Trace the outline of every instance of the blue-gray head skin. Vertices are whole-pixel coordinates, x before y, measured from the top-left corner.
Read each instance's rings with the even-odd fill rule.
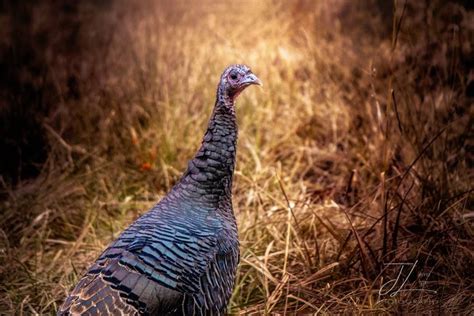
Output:
[[[258,77],[254,74],[252,72],[248,66],[241,64],[236,64],[230,66],[226,68],[221,76],[217,91],[217,102],[224,102],[224,105],[231,106],[239,94],[246,88],[251,85],[262,85],[262,83]]]

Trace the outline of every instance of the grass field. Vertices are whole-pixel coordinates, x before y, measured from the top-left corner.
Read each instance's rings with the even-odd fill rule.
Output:
[[[474,14],[468,1],[324,1],[216,1],[160,1],[110,1],[99,4],[89,1],[60,5],[47,1],[40,4],[10,4],[0,10],[2,75],[0,110],[3,157],[0,184],[0,314],[52,314],[87,267],[123,229],[160,199],[176,182],[199,145],[214,103],[215,90],[220,73],[229,64],[245,62],[264,83],[264,89],[250,88],[238,99],[239,142],[233,196],[241,243],[241,262],[229,312],[233,314],[450,314],[463,313],[474,310],[473,179],[474,114],[473,99]],[[400,283],[387,293],[401,269],[393,263],[415,263],[412,273],[402,272],[405,290],[394,294]]]

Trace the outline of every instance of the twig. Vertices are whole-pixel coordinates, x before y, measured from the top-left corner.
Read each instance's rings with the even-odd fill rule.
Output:
[[[65,148],[68,154],[68,160],[70,164],[73,164],[72,153],[73,152],[81,154],[85,154],[87,153],[85,149],[77,145],[71,145],[66,142],[51,126],[46,123],[43,123],[43,127],[56,139],[61,146]]]
[[[393,102],[396,116],[399,130],[402,135],[403,133],[403,131],[401,121],[399,115],[397,103],[395,95],[394,89],[391,89],[391,93],[392,101]]]
[[[400,222],[401,212],[402,212],[405,201],[408,195],[414,186],[415,182],[414,180],[411,185],[404,195],[400,204],[398,208],[398,210],[393,230],[392,237],[392,250],[396,250],[397,244],[398,231]]]
[[[447,128],[447,126],[444,126],[428,143],[424,146],[422,150],[418,155],[412,162],[402,176],[394,192],[398,192],[398,190],[403,182],[403,181],[410,171],[427,150],[434,142],[437,138],[439,138],[442,134]]]
[[[279,176],[277,174],[277,178],[279,185],[279,186],[283,194],[287,204],[287,206],[289,213],[294,220],[297,228],[298,228],[298,231],[301,231],[301,228],[297,219],[293,211],[293,207],[291,204],[283,184]],[[305,256],[308,261],[310,267],[312,267],[313,263],[308,249],[306,244],[302,241],[301,243],[303,247]],[[299,241],[299,237],[297,233],[294,234]],[[290,225],[290,216],[288,219],[288,225]],[[288,239],[290,236],[290,229],[288,232]],[[285,269],[286,267],[286,260],[285,262]]]
[[[407,0],[405,0],[401,15],[399,19],[395,29],[394,30],[392,45],[392,51],[395,50],[397,44],[399,32],[400,32],[401,26],[406,8],[407,6]],[[394,7],[393,11],[394,17],[393,16],[394,22],[395,25],[396,17],[396,6],[394,3]]]
[[[351,230],[356,238],[357,242],[359,246],[361,258],[361,266],[364,273],[365,277],[368,277],[369,275],[367,268],[368,268],[373,271],[369,258],[364,247],[364,243],[362,239],[358,233],[357,232],[345,208],[343,207],[341,208],[345,215],[350,225]]]

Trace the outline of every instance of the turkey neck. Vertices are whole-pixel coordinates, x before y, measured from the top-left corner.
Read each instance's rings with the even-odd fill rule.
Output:
[[[200,148],[194,157],[189,163],[188,168],[180,182],[184,185],[185,195],[205,201],[213,204],[219,202],[224,198],[230,198],[231,194],[233,174],[235,162],[237,134],[237,127],[234,106],[232,98],[222,97],[218,97]]]

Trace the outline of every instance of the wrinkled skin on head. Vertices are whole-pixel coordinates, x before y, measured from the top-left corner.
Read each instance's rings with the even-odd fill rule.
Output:
[[[226,68],[221,77],[218,90],[218,99],[222,99],[226,103],[233,102],[238,95],[246,88],[251,85],[262,85],[260,79],[254,74],[252,72],[248,66],[240,64],[235,64],[237,65],[232,65]]]

